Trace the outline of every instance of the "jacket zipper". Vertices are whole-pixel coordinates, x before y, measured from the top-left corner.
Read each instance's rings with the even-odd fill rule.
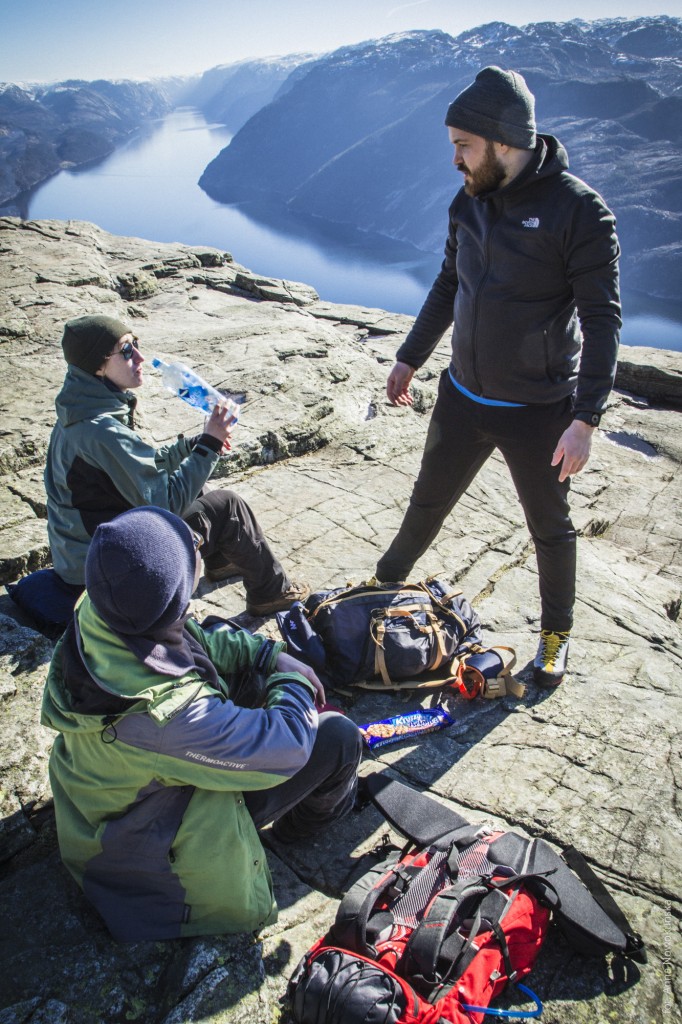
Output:
[[[166,721],[170,721],[189,706],[196,698],[205,683],[205,680],[200,680],[198,685],[184,702],[172,711],[166,714]],[[177,684],[180,685],[188,685],[186,684]]]
[[[312,620],[322,608],[337,603],[348,600],[370,596],[376,596],[378,599],[384,595],[389,597],[394,596],[406,591],[409,592],[413,590],[421,591],[421,587],[417,584],[378,591],[373,589],[361,591],[344,593],[331,597],[325,598],[310,614],[309,619]]]
[[[478,392],[481,396],[483,391],[479,375],[476,338],[478,327],[479,311],[483,288],[489,275],[491,260],[491,239],[494,228],[502,212],[495,209],[495,205],[492,203],[495,215],[486,232],[484,240],[484,248],[485,256],[484,271],[479,281],[474,302],[474,320],[471,331],[472,356],[472,369]]]

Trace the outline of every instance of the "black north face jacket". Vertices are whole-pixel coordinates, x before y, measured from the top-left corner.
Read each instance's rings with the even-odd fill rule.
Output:
[[[575,393],[575,417],[589,422],[603,410],[614,379],[621,322],[618,281],[619,250],[614,218],[599,195],[568,171],[568,154],[553,136],[539,136],[534,158],[514,180],[499,190],[471,198],[462,188],[451,205],[444,262],[412,329],[397,354],[397,359],[418,369],[428,359],[446,329],[453,324],[451,372],[457,381],[473,393],[490,399],[544,405]]]

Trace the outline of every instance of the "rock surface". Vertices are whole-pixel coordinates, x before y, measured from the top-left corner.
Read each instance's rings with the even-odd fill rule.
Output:
[[[535,689],[529,671],[539,627],[535,560],[513,489],[500,458],[491,458],[414,574],[436,573],[460,585],[482,616],[486,642],[512,644],[517,650],[517,675],[529,683],[524,700],[467,701],[446,698],[457,724],[446,732],[389,748],[362,764],[364,773],[381,767],[470,817],[527,830],[559,845],[575,844],[603,877],[649,945],[649,963],[630,985],[616,964],[582,959],[553,933],[531,977],[552,1024],[680,1021],[679,923],[682,882],[679,809],[682,639],[680,635],[682,454],[680,356],[644,349],[622,351],[618,382],[587,468],[573,482],[573,511],[580,532],[578,608],[568,677],[553,694]],[[446,341],[415,380],[415,409],[392,409],[384,395],[385,376],[411,320],[382,311],[329,305],[303,285],[262,279],[216,251],[111,236],[87,223],[0,221],[1,489],[1,582],[48,563],[42,470],[56,394],[64,372],[59,341],[64,319],[95,310],[133,322],[147,356],[159,351],[188,362],[214,384],[247,395],[232,454],[219,470],[250,501],[288,569],[320,589],[366,578],[397,527],[418,465],[439,371],[448,362]],[[287,1021],[286,980],[303,952],[331,923],[339,897],[387,828],[373,809],[356,813],[314,843],[280,849],[265,833],[281,911],[278,923],[260,935],[119,946],[112,942],[58,860],[47,768],[52,735],[39,724],[40,700],[52,646],[4,595],[0,600],[0,905],[2,909],[0,1024],[137,1022],[159,1024]],[[141,394],[150,436],[157,444],[199,425],[192,411],[163,392],[152,370]],[[196,597],[196,612],[231,615],[274,636],[276,623],[246,617],[242,584],[202,585]],[[333,697],[360,724],[436,698],[361,692]]]

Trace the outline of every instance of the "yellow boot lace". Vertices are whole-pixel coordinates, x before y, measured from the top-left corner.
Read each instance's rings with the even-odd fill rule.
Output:
[[[543,659],[550,667],[554,663],[564,644],[568,642],[570,635],[569,631],[564,632],[560,631],[542,630],[541,635],[543,646]]]

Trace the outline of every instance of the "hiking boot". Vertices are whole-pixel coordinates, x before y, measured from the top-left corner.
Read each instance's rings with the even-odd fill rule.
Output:
[[[285,845],[289,845],[297,842],[304,838],[299,831],[293,828],[283,817],[275,821],[271,828],[271,835],[277,842]]]
[[[275,598],[268,601],[257,603],[252,602],[247,598],[246,611],[253,616],[265,616],[290,609],[296,601],[304,602],[310,593],[310,588],[304,583],[291,581],[287,589]]]
[[[550,689],[560,684],[565,673],[569,646],[570,631],[555,631],[542,629],[537,653],[534,662],[534,679],[539,686]]]
[[[241,570],[234,562],[228,562],[220,566],[213,568],[204,567],[204,576],[210,582],[218,582],[236,576],[243,575]]]

